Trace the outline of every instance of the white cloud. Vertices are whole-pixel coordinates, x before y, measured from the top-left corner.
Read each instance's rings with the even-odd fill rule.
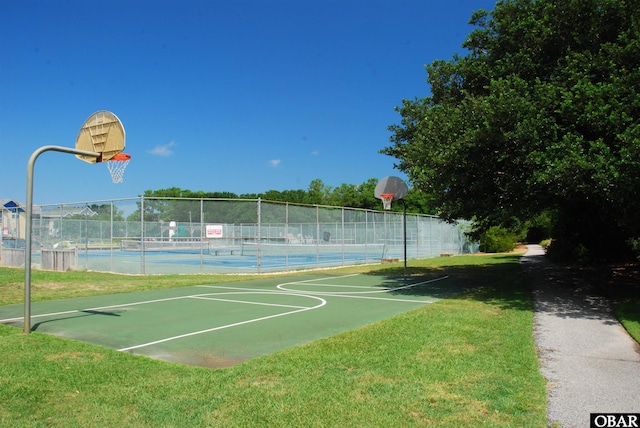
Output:
[[[172,141],[166,144],[162,144],[158,145],[148,152],[152,154],[152,155],[159,156],[163,156],[165,157],[170,156],[174,154],[174,151],[170,149],[175,146],[176,146],[176,142]]]
[[[311,152],[311,155],[314,156],[318,156],[320,152],[317,150],[315,150]]]
[[[278,167],[280,165],[281,161],[280,159],[272,159],[274,160],[269,160],[269,165],[273,167]]]

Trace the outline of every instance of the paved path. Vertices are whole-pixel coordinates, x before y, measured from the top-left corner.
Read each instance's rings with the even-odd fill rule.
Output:
[[[590,412],[640,412],[640,346],[627,333],[611,313],[606,300],[591,294],[587,288],[578,284],[568,284],[558,285],[558,280],[562,280],[562,270],[545,259],[543,249],[537,245],[530,245],[521,262],[524,269],[530,276],[535,290],[535,307],[534,334],[542,371],[548,383],[548,401],[547,414],[550,427],[589,427]]]

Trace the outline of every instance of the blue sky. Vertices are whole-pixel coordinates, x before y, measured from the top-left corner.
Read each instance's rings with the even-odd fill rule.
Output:
[[[34,150],[46,145],[73,147],[82,122],[96,110],[110,110],[122,120],[127,136],[125,152],[133,156],[122,184],[112,184],[106,165],[85,163],[66,153],[46,152],[37,159],[35,170],[34,203],[39,204],[117,199],[137,196],[145,191],[174,187],[192,190],[258,193],[270,190],[307,189],[311,181],[318,178],[326,185],[356,184],[390,175],[404,176],[393,168],[395,159],[378,153],[390,144],[388,126],[401,121],[394,109],[403,100],[429,95],[424,65],[438,59],[450,59],[454,53],[466,54],[461,45],[473,28],[467,23],[474,9],[493,10],[495,0],[195,0],[171,1],[123,0],[96,2],[81,0],[0,1],[0,143],[2,158],[0,197],[25,201],[27,161]]]

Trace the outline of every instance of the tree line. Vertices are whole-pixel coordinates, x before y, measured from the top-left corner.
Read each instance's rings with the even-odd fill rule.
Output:
[[[619,0],[501,0],[491,12],[480,10],[472,15],[470,22],[474,27],[463,45],[468,54],[434,62],[426,66],[430,95],[412,100],[404,100],[398,109],[402,122],[390,127],[392,145],[380,151],[398,159],[398,168],[406,173],[413,185],[427,195],[433,207],[446,219],[473,218],[477,237],[495,227],[516,231],[528,222],[547,220],[553,240],[549,252],[563,259],[592,260],[623,259],[640,255],[640,30],[640,2]]]
[[[195,191],[174,187],[166,189],[146,190],[143,196],[152,199],[144,204],[161,211],[165,212],[169,210],[170,202],[163,202],[161,198],[192,199],[239,199],[254,200],[261,199],[266,201],[283,202],[308,205],[336,206],[376,210],[382,210],[382,201],[374,197],[374,191],[378,182],[378,178],[372,178],[361,184],[357,185],[344,183],[337,187],[328,186],[320,179],[313,179],[307,189],[285,190],[270,190],[260,193],[248,193],[238,194],[226,191],[209,191],[199,190]],[[435,214],[428,204],[428,198],[417,189],[410,189],[408,194],[403,200],[408,213]],[[404,208],[402,202],[396,201],[392,206],[392,211],[402,211]],[[192,220],[194,215],[198,210],[194,208],[192,212]],[[159,197],[158,201],[152,200]],[[186,211],[183,207],[180,211]]]
[[[374,210],[383,210],[382,202],[373,195],[378,182],[378,178],[372,178],[359,185],[344,183],[337,187],[328,186],[320,179],[313,179],[307,189],[283,190],[270,190],[260,193],[248,193],[238,194],[227,191],[212,191],[183,189],[178,187],[144,191],[144,220],[152,222],[166,222],[173,221],[186,223],[193,222],[223,221],[230,223],[256,223],[257,217],[255,210],[247,210],[244,201],[255,201],[259,199],[264,201],[293,203],[303,206],[296,210],[298,216],[305,217],[301,213],[305,206],[330,206]],[[109,220],[139,222],[141,203],[137,202],[137,209],[125,217],[124,212],[110,204],[93,204],[87,205],[94,213],[90,220]],[[408,213],[435,214],[424,194],[417,189],[410,189],[403,202],[395,201],[392,205],[392,211],[402,211],[405,206]],[[200,200],[204,200],[207,205],[204,211],[205,218],[200,219]],[[315,210],[309,209],[309,218],[315,220]],[[270,215],[267,211],[262,217],[268,221]],[[72,217],[84,219],[82,214]]]

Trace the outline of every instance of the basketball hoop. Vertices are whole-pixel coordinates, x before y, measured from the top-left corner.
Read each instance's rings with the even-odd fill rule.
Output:
[[[383,209],[386,210],[390,210],[391,208],[392,201],[394,200],[394,194],[390,193],[391,194],[381,194],[380,197],[383,203]]]
[[[111,160],[106,161],[107,167],[111,175],[113,183],[119,183],[123,182],[123,178],[125,170],[131,158],[130,154],[118,153],[110,159]]]

